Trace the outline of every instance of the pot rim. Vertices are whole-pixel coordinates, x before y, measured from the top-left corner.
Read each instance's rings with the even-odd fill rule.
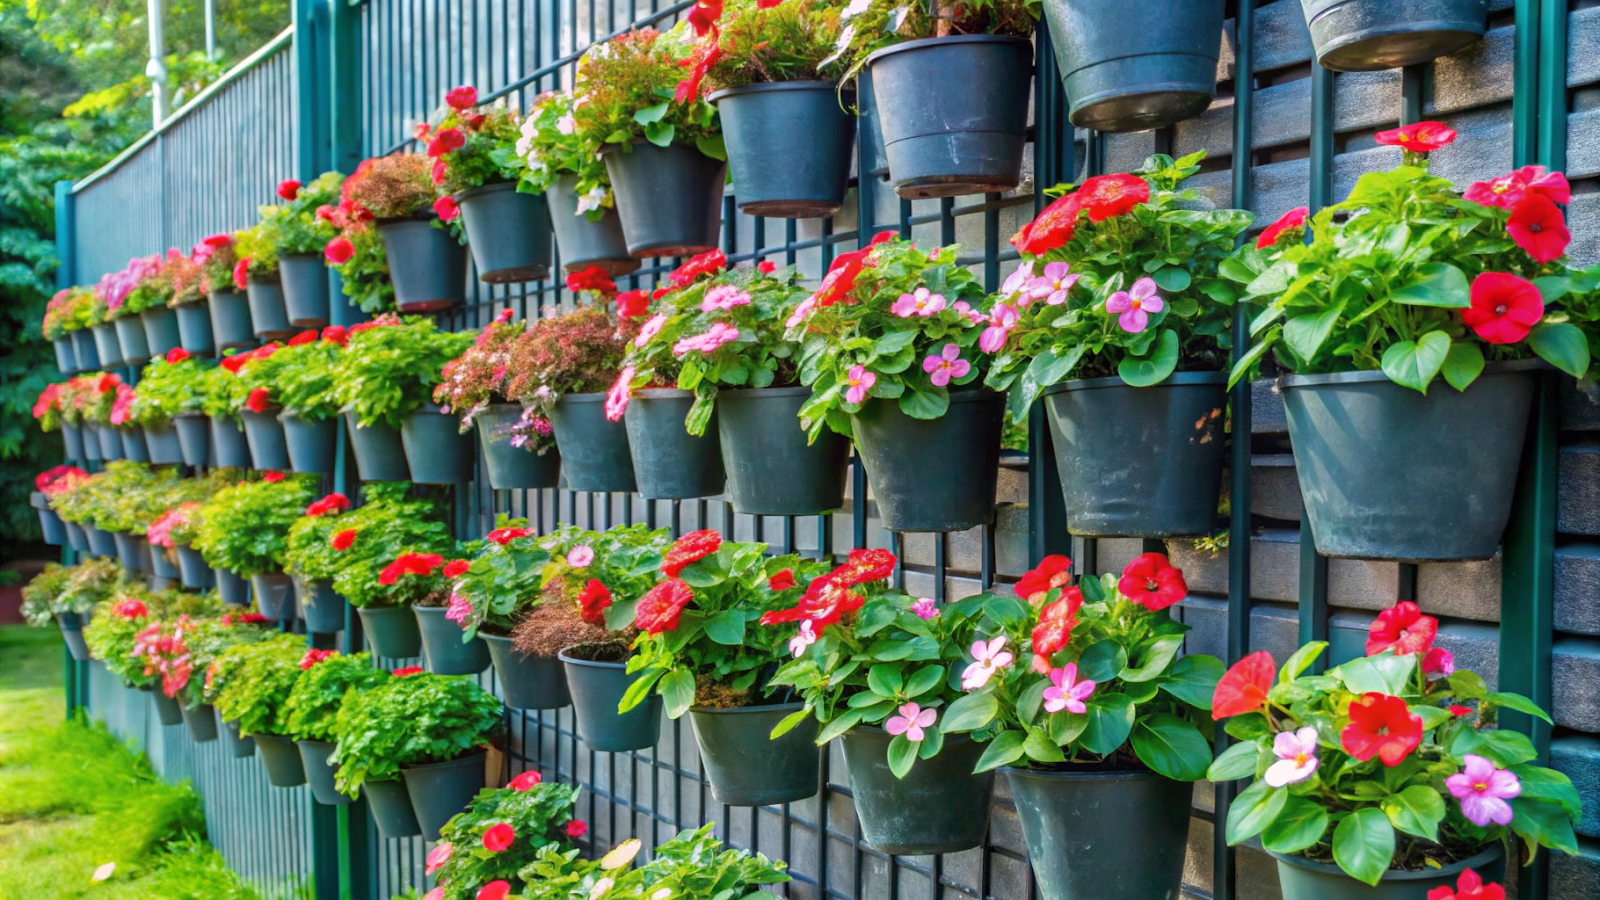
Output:
[[[556,405],[570,401],[574,403],[586,403],[605,402],[609,392],[604,391],[596,392],[581,392],[564,394],[557,398]]]
[[[1281,388],[1308,387],[1316,386],[1386,382],[1394,383],[1380,369],[1320,374],[1298,374],[1288,373],[1278,376],[1277,385]],[[1543,360],[1536,357],[1531,359],[1491,362],[1486,364],[1480,376],[1501,373],[1514,373],[1549,370],[1554,368]],[[1396,383],[1396,387],[1405,387]]]
[[[247,273],[247,285],[252,286],[281,286],[281,275],[276,269],[271,272],[264,275],[258,276],[252,273]]]
[[[426,612],[431,614],[436,611],[442,616],[448,612],[448,606],[433,606],[411,605],[409,608],[412,612],[419,615]]]
[[[625,670],[627,662],[606,662],[582,659],[570,656],[567,651],[580,645],[573,645],[558,651],[557,657],[561,662],[572,665],[595,668]]]
[[[400,767],[401,772],[429,770],[455,766],[461,766],[464,762],[476,759],[480,761],[487,755],[487,749],[479,746],[473,748],[466,753],[453,759],[441,762],[434,762]]]
[[[487,183],[458,191],[452,197],[458,202],[469,199],[489,193],[498,193],[509,189],[515,193],[518,183],[514,180],[506,180]],[[543,192],[537,194],[529,193],[528,197],[543,197]]]
[[[278,421],[279,415],[284,407],[278,406],[259,412],[248,409],[239,409],[238,413],[241,418],[254,417],[259,417],[262,419],[270,419],[273,421]]]
[[[283,253],[279,254],[280,261],[285,259],[304,260],[308,261],[313,260],[322,261],[322,254],[318,253],[311,253]]]
[[[210,297],[208,293],[201,293],[197,299],[190,300],[186,302],[174,302],[169,304],[169,308],[175,310],[185,308],[191,308],[204,306],[208,305]]]
[[[758,388],[738,388],[734,389],[726,388],[719,389],[717,396],[719,400],[728,395],[744,398],[751,398],[759,396],[782,397],[790,397],[805,394],[809,394],[813,391],[809,386],[801,385],[794,386]]]
[[[695,706],[691,706],[689,711],[696,714],[711,715],[739,715],[744,714],[767,713],[779,711],[795,711],[804,707],[804,701],[796,701],[788,703],[764,704],[733,708],[718,708]]]
[[[877,725],[863,724],[857,724],[839,736],[844,737],[856,734],[876,737],[881,736],[887,738],[891,737],[883,727]],[[971,742],[975,740],[967,733],[958,733],[956,734],[944,734],[943,738],[946,744],[952,741],[961,742]],[[990,773],[973,773],[981,775]]]
[[[287,582],[292,584],[292,576],[283,572],[269,573],[261,573],[248,576],[250,580],[262,579],[274,584],[281,584]]]
[[[224,289],[213,289],[206,294],[208,301],[220,296],[227,298],[238,297],[244,296],[244,292],[234,288],[226,288]]]
[[[172,314],[172,308],[163,304],[141,310],[138,314],[142,320],[147,314],[154,314],[159,315],[163,313]]]
[[[173,416],[174,419],[183,419],[187,418],[196,419],[210,419],[209,415],[202,411],[186,411],[178,413]]]
[[[780,82],[763,82],[718,90],[708,95],[707,100],[713,104],[725,97],[752,94],[792,91],[821,92],[824,88],[831,92],[837,92],[841,86],[839,81],[817,80],[799,80]],[[844,88],[851,94],[855,93],[854,88]]]
[[[948,392],[949,404],[1004,401],[1005,394],[985,388],[977,388],[964,388]],[[869,402],[881,404],[894,403],[898,409],[898,398],[890,398],[870,397]],[[855,418],[856,414],[851,414],[851,418]]]
[[[869,67],[877,61],[892,54],[927,48],[933,45],[949,45],[961,43],[977,43],[1010,44],[1027,47],[1032,56],[1032,42],[1024,38],[990,34],[972,34],[918,39],[900,43],[879,49],[868,56],[865,64]]]
[[[386,613],[401,613],[416,608],[408,605],[370,605],[368,606],[354,606],[358,614],[365,613],[381,614]]]
[[[430,211],[420,211],[410,215],[379,218],[373,220],[374,225],[380,228],[389,226],[413,223],[431,223],[438,218],[436,214]]]
[[[1158,779],[1164,781],[1175,781],[1148,769],[1125,769],[1090,771],[1071,771],[1034,769],[1026,767],[1008,765],[999,767],[997,771],[1004,772],[1009,777],[1035,778],[1040,780],[1063,781],[1129,781]],[[1187,781],[1178,783],[1191,784]]]
[[[1161,382],[1143,387],[1129,385],[1118,375],[1084,379],[1075,379],[1057,383],[1043,390],[1041,396],[1075,390],[1085,390],[1122,387],[1137,390],[1175,386],[1226,384],[1227,373],[1219,371],[1177,371]]]
[[[336,746],[335,742],[323,741],[307,738],[297,739],[296,744],[309,744],[327,748],[330,750]]]
[[[407,413],[407,418],[410,418],[421,415],[443,415],[455,418],[454,414],[444,413],[442,407],[430,401],[425,401]]]
[[[48,495],[41,491],[32,491],[30,494],[30,505],[37,509],[48,509]]]
[[[293,412],[285,407],[280,407],[276,417],[281,424],[291,419],[297,420],[297,424],[312,425],[319,425],[337,420],[338,414],[313,419],[308,417],[305,413]]]
[[[1495,860],[1503,854],[1502,845],[1492,842],[1486,849],[1469,858],[1438,869],[1427,869],[1420,871],[1408,871],[1386,870],[1381,880],[1391,882],[1404,882],[1453,876],[1469,868],[1476,869]],[[1289,854],[1284,854],[1268,851],[1270,855],[1281,863],[1305,870],[1348,878],[1352,878],[1336,865],[1329,865]]]
[[[632,399],[680,399],[696,396],[695,392],[690,390],[675,388],[642,388],[632,392]]]

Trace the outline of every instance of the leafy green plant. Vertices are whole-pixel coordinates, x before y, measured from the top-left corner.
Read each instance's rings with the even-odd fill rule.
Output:
[[[572,652],[580,658],[624,662],[635,635],[636,612],[647,591],[658,582],[672,539],[669,529],[650,529],[643,523],[596,532],[570,527],[539,539],[526,528],[510,527],[490,534],[487,540],[505,542],[511,546],[531,547],[535,543],[550,555],[539,576],[543,597],[516,625],[513,631],[515,647],[526,655],[548,658],[575,644]],[[461,599],[472,607],[462,622],[471,622],[481,602],[495,603],[490,565],[478,559],[461,582]]]
[[[151,686],[157,679],[145,673],[143,662],[133,655],[137,637],[151,620],[151,607],[156,599],[139,585],[126,585],[118,588],[110,598],[95,606],[92,617],[84,629],[84,636],[92,657],[102,662],[110,672],[131,686]]]
[[[134,418],[144,424],[159,425],[185,413],[201,412],[204,402],[208,368],[202,361],[191,356],[181,348],[176,348],[164,357],[157,357],[145,366],[138,383],[134,409]]]
[[[325,259],[328,265],[340,274],[343,294],[363,311],[373,315],[394,310],[394,289],[389,274],[386,252],[381,236],[369,220],[352,220],[345,217],[340,234],[325,248]]]
[[[237,644],[224,650],[216,660],[217,683],[214,703],[223,720],[237,723],[241,735],[265,734],[286,735],[288,728],[286,701],[302,673],[301,662],[307,653],[304,638],[293,634],[278,633],[254,642]]]
[[[58,291],[47,304],[46,312],[41,323],[41,333],[46,339],[53,340],[66,336],[89,326],[94,297],[91,289],[83,287],[69,287]]]
[[[313,497],[314,476],[293,475],[272,480],[245,481],[219,491],[202,507],[200,526],[192,544],[210,565],[245,577],[282,571],[287,560],[288,532]]]
[[[62,600],[66,592],[67,586],[74,573],[72,569],[56,563],[49,563],[21,588],[22,602],[21,611],[25,620],[34,627],[42,627],[53,623],[55,616],[62,613],[83,613],[92,608],[93,602],[69,605]]]
[[[336,720],[342,705],[353,692],[367,691],[392,677],[387,671],[373,667],[370,657],[365,653],[346,655],[335,652],[309,650],[300,662],[302,673],[295,682],[284,703],[284,734],[294,740],[311,740],[331,742],[336,739]]]
[[[180,482],[174,470],[156,471],[146,464],[126,461],[108,463],[104,472],[90,478],[96,500],[93,511],[94,525],[107,531],[144,536],[151,522],[162,514],[167,507],[166,495]]]
[[[718,24],[719,32],[712,36],[721,51],[718,59],[705,70],[705,93],[758,83],[836,80],[843,70],[837,48],[842,30],[842,8],[823,0],[803,0],[775,4],[746,0],[726,4]]]
[[[200,289],[204,293],[239,290],[235,283],[235,270],[238,264],[235,234],[221,233],[208,236],[194,246],[190,259],[200,267]]]
[[[565,525],[547,538],[534,538],[525,519],[510,519],[501,514],[489,538],[468,543],[463,549],[465,568],[452,575],[452,596],[468,610],[456,620],[469,636],[482,632],[498,635],[508,635],[525,613],[561,590],[550,591],[545,571],[552,558],[548,545],[565,543],[569,534],[590,534]],[[460,569],[462,562],[452,562],[450,566]]]
[[[544,193],[558,178],[572,175],[576,180],[575,188],[579,198],[573,215],[584,215],[591,221],[598,221],[616,204],[608,173],[599,151],[601,145],[600,136],[578,129],[574,115],[574,98],[570,92],[560,91],[540,95],[522,122],[514,149],[521,164],[518,191]],[[569,214],[552,206],[552,215]]]
[[[219,663],[225,651],[236,645],[258,641],[277,632],[265,617],[255,613],[230,612],[218,616],[193,620],[194,630],[186,637],[187,651],[193,671],[202,674],[200,678],[190,678],[177,697],[187,707],[192,709],[202,703],[214,701],[229,673],[243,661],[231,658],[226,665]]]
[[[407,576],[384,583],[383,570],[406,552],[442,554],[450,552],[453,546],[449,528],[438,505],[430,500],[406,500],[407,483],[369,483],[363,487],[363,505],[336,518],[341,527],[334,529],[328,545],[336,554],[327,563],[334,568],[333,588],[355,607],[404,607],[425,601],[438,604],[448,587],[440,576]]]
[[[363,782],[396,780],[402,767],[449,761],[470,753],[498,736],[503,712],[502,702],[468,677],[447,677],[421,672],[393,678],[352,696],[341,707],[336,720],[337,747],[329,762],[339,767],[335,778],[339,789],[354,797]]]
[[[464,433],[472,428],[476,416],[493,403],[506,402],[513,348],[526,329],[523,324],[511,321],[511,311],[506,309],[481,331],[472,346],[442,368],[444,379],[433,389],[433,401],[446,412],[460,417],[460,430]],[[555,445],[549,419],[538,416],[535,411],[525,411],[522,419],[512,428],[510,440],[513,446],[542,454]]]
[[[336,363],[332,398],[339,407],[354,412],[360,425],[369,427],[381,421],[397,429],[408,415],[427,402],[435,385],[443,381],[443,366],[460,355],[474,341],[471,333],[439,332],[431,318],[386,315],[350,330],[347,348]]]
[[[419,126],[415,136],[420,141],[427,141],[427,154],[436,160],[432,178],[439,190],[446,196],[484,185],[517,181],[522,162],[514,151],[520,129],[520,116],[516,110],[503,105],[478,105],[478,91],[472,86],[459,86],[446,92],[446,103],[435,127]],[[436,212],[442,205],[449,211],[449,204],[436,204]]]
[[[900,0],[869,0],[864,4],[852,3],[840,14],[844,29],[837,46],[838,54],[851,64],[846,78],[852,76],[865,65],[868,56],[879,49],[906,41],[965,34],[991,34],[1030,38],[1041,7],[1031,0],[981,0],[964,4],[922,3],[905,4]]]
[[[282,206],[262,207],[260,222],[254,232],[263,244],[270,244],[273,258],[288,255],[321,254],[327,244],[338,232],[321,211],[339,201],[344,175],[330,170],[305,185],[293,180],[283,181],[278,187],[278,195],[286,201]]]
[[[272,355],[271,384],[267,386],[269,403],[280,406],[285,413],[314,422],[336,417],[339,409],[332,399],[338,361],[343,350],[344,330],[330,327],[319,337],[316,331],[304,332]],[[241,370],[241,376],[260,362]]]
[[[512,349],[507,395],[521,402],[535,416],[546,418],[562,396],[575,393],[593,393],[607,390],[619,379],[628,343],[634,339],[643,320],[638,315],[616,319],[601,305],[585,304],[561,316],[537,321],[517,340]]]
[[[573,848],[573,835],[568,831],[573,822],[573,808],[581,791],[581,787],[543,781],[536,770],[515,777],[506,789],[484,789],[465,810],[451,819],[440,832],[440,843],[429,856],[428,868],[444,891],[441,900],[474,900],[483,887],[497,880],[515,884],[520,882],[519,871],[536,860],[543,849],[564,853]]]
[[[332,545],[334,535],[344,530],[353,517],[343,515],[349,508],[349,500],[342,493],[332,493],[309,505],[304,515],[295,521],[288,531],[285,571],[305,581],[331,581],[346,564],[347,557]]]
[[[580,58],[574,90],[574,128],[596,137],[603,145],[616,145],[613,152],[630,152],[635,141],[647,141],[662,148],[676,143],[696,147],[705,155],[718,159],[726,158],[715,108],[698,97],[699,92],[678,87],[684,63],[703,76],[709,49],[695,46],[692,33],[682,25],[668,34],[651,29],[634,30],[593,46]]]
[[[579,860],[577,849],[563,853],[553,848],[542,849],[537,860],[519,873],[526,886],[520,896],[525,900],[568,900],[591,897],[634,898],[670,897],[676,900],[754,900],[765,895],[758,887],[789,881],[785,864],[745,850],[724,850],[713,832],[716,823],[709,823],[696,830],[685,830],[656,848],[650,861],[635,869],[628,868],[642,846],[636,838],[626,841],[598,860]]]
[[[237,261],[231,276],[234,288],[242,291],[246,289],[248,275],[259,278],[275,278],[278,266],[277,251],[277,223],[273,221],[282,212],[278,207],[263,206],[258,208],[259,220],[253,225],[235,232],[233,248]]]

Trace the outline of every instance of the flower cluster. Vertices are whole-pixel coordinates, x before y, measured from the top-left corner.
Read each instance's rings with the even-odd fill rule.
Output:
[[[430,171],[431,180],[442,194],[432,207],[441,220],[452,222],[460,212],[454,194],[483,185],[516,181],[523,163],[515,149],[521,130],[520,116],[513,110],[501,105],[480,105],[478,91],[469,84],[448,90],[442,116],[436,125],[419,124],[413,137],[425,144],[427,157],[433,161]]]
[[[674,143],[698,147],[701,152],[719,159],[725,158],[715,108],[699,97],[698,83],[719,53],[715,41],[696,44],[693,32],[702,28],[698,25],[693,28],[680,27],[666,34],[649,28],[631,31],[591,47],[579,61],[572,112],[574,129],[595,136],[605,145],[621,145],[617,152],[631,152],[631,145],[644,140],[663,148]],[[680,83],[679,72],[684,68],[690,69],[690,79]]]
[[[561,90],[540,95],[521,124],[515,151],[521,162],[520,183],[535,192],[543,193],[559,180],[572,182],[571,189],[578,199],[574,210],[551,208],[552,215],[582,215],[596,222],[616,205],[608,173],[599,153],[601,137],[577,127],[574,96]]]
[[[91,324],[96,294],[90,289],[81,287],[70,287],[58,291],[47,304],[46,311],[41,323],[41,332],[46,339],[55,340],[87,327]]]

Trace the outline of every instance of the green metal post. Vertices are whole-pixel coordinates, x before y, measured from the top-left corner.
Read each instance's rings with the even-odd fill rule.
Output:
[[[329,148],[326,168],[348,174],[353,172],[362,158],[362,126],[360,94],[359,11],[349,0],[327,0],[326,16],[329,57],[325,98],[328,126]],[[330,269],[331,289],[330,319],[333,324],[347,326],[366,320],[369,316],[351,303],[342,291],[339,275]]]

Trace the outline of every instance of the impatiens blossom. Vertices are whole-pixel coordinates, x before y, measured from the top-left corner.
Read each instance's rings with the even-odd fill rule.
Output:
[[[493,530],[486,536],[486,540],[505,546],[514,540],[528,537],[532,535],[532,530],[522,527],[506,527]]]
[[[935,709],[924,709],[914,702],[908,702],[897,709],[898,714],[887,719],[884,727],[889,734],[897,736],[903,735],[910,741],[914,743],[922,741],[926,736],[924,730],[934,724],[937,714]]]
[[[714,529],[699,529],[685,534],[677,539],[664,554],[661,571],[670,578],[677,578],[686,567],[718,551],[722,543],[722,535]]]
[[[797,635],[789,641],[789,649],[792,655],[797,658],[803,655],[808,647],[818,640],[810,619],[801,621]]]
[[[1420,716],[1412,713],[1403,698],[1376,692],[1367,692],[1352,702],[1349,708],[1350,723],[1341,731],[1341,745],[1345,751],[1364,762],[1376,756],[1388,767],[1397,766],[1420,745],[1423,731],[1423,722]]]
[[[1479,827],[1510,824],[1513,818],[1513,811],[1509,800],[1521,795],[1521,785],[1517,775],[1510,771],[1498,769],[1493,762],[1482,756],[1467,753],[1463,758],[1463,772],[1448,777],[1445,783],[1451,795],[1459,801],[1463,815]]]
[[[1035,281],[1034,262],[1030,260],[1022,263],[1006,280],[1002,285],[1000,293],[1002,297],[1010,298],[1022,293]]]
[[[1009,241],[1020,253],[1033,256],[1041,256],[1067,243],[1072,239],[1082,207],[1079,191],[1051,202],[1032,222],[1025,225]]]
[[[1181,570],[1171,566],[1165,554],[1152,552],[1143,554],[1132,561],[1124,570],[1118,584],[1118,590],[1130,600],[1154,611],[1165,609],[1183,600],[1187,595],[1187,586]]]
[[[1571,187],[1565,175],[1559,172],[1549,172],[1545,167],[1529,165],[1490,181],[1473,183],[1463,194],[1463,199],[1485,206],[1511,209],[1529,193],[1538,193],[1559,204],[1569,204],[1571,199]]]
[[[471,601],[466,597],[458,592],[452,591],[446,612],[445,617],[451,621],[461,624],[465,623],[472,615],[473,609]]]
[[[902,294],[891,306],[891,312],[900,318],[923,317],[930,317],[945,309],[947,301],[942,295],[933,293],[925,287],[919,287],[914,292]]]
[[[514,843],[515,837],[514,827],[508,823],[501,822],[489,827],[482,836],[483,847],[491,852],[500,852],[506,850]]]
[[[507,785],[510,790],[518,792],[528,791],[542,782],[542,774],[536,770],[529,770],[514,777]]]
[[[639,601],[634,625],[649,634],[657,635],[678,629],[682,611],[693,599],[693,592],[689,585],[679,578],[670,577],[648,590]]]
[[[1031,644],[1034,655],[1033,667],[1037,671],[1046,672],[1050,670],[1050,656],[1066,647],[1076,623],[1076,616],[1084,601],[1082,591],[1077,586],[1064,589],[1060,598],[1041,609],[1038,622],[1031,631]]]
[[[1300,207],[1289,211],[1262,232],[1257,241],[1256,248],[1263,251],[1274,247],[1284,235],[1298,235],[1303,231],[1311,210],[1306,207]]]
[[[911,612],[919,618],[926,621],[938,617],[940,613],[933,598],[921,598],[914,601],[911,606]]]
[[[1546,263],[1558,259],[1564,255],[1571,241],[1571,235],[1564,216],[1556,203],[1544,195],[1530,193],[1512,207],[1507,224],[1507,232],[1521,249],[1538,263]]]
[[[465,559],[455,559],[446,563],[442,570],[444,577],[451,579],[457,578],[467,573],[470,570],[471,562]]]
[[[1066,262],[1049,262],[1045,267],[1044,274],[1030,283],[1028,287],[1028,295],[1033,299],[1043,299],[1047,305],[1055,306],[1064,304],[1072,287],[1080,280],[1080,275],[1070,273],[1070,267]]]
[[[334,492],[310,504],[304,514],[309,517],[318,517],[337,514],[349,509],[351,504],[348,498],[343,493]]]
[[[1005,636],[998,636],[987,642],[981,640],[974,642],[971,648],[971,655],[975,661],[966,667],[962,676],[962,690],[971,691],[984,687],[997,672],[1011,666],[1015,656],[1009,651],[1003,649],[1006,641]]]
[[[348,549],[353,543],[357,535],[357,531],[353,529],[347,529],[336,533],[332,537],[330,541],[330,546],[337,551],[343,551]]]
[[[691,351],[710,354],[724,344],[739,339],[740,333],[738,329],[722,322],[717,322],[712,324],[706,333],[681,339],[673,347],[674,356],[682,356]]]
[[[437,199],[433,204],[432,209],[441,221],[452,222],[460,213],[460,207],[456,200],[448,195]]]
[[[984,329],[979,338],[979,349],[987,353],[995,353],[1004,347],[1011,330],[1016,327],[1018,320],[1018,313],[1015,307],[1003,303],[997,305],[989,317],[989,326]]]
[[[1541,292],[1532,282],[1508,273],[1486,272],[1475,277],[1470,290],[1471,307],[1460,310],[1462,322],[1472,329],[1485,342],[1498,345],[1516,343],[1526,338],[1531,330],[1543,317],[1545,308]]]
[[[1128,213],[1135,207],[1150,200],[1150,184],[1139,176],[1126,173],[1118,173],[1092,177],[1086,180],[1076,193],[1079,203],[1091,222],[1098,222]]]
[[[1425,655],[1422,665],[1422,670],[1429,680],[1437,680],[1449,677],[1455,670],[1454,658],[1452,652],[1444,648],[1435,646],[1429,649]]]
[[[354,255],[354,245],[348,238],[341,235],[331,240],[324,248],[324,255],[327,262],[337,266],[347,263]]]
[[[1017,596],[1035,605],[1042,603],[1049,591],[1070,584],[1072,560],[1062,554],[1052,554],[1045,557],[1036,568],[1024,574],[1017,583],[1014,589]]]
[[[1118,315],[1119,326],[1127,333],[1140,333],[1149,325],[1149,314],[1161,312],[1164,308],[1164,300],[1159,296],[1157,283],[1147,276],[1135,282],[1130,291],[1117,291],[1106,302],[1107,313]]]
[[[585,568],[594,561],[595,555],[593,548],[587,545],[577,545],[567,554],[566,561],[567,565],[573,568]]]
[[[952,379],[964,378],[972,369],[968,361],[960,358],[961,348],[955,343],[947,343],[938,355],[931,355],[923,360],[923,370],[930,375],[930,380],[935,386],[946,387]]]
[[[379,581],[380,585],[389,586],[396,584],[399,578],[404,575],[424,577],[431,576],[444,562],[442,555],[429,553],[403,553],[380,572]]]
[[[1471,869],[1466,869],[1460,875],[1453,891],[1448,885],[1432,888],[1426,896],[1426,900],[1505,900],[1506,894],[1503,885],[1491,883],[1484,883],[1481,877]]]
[[[250,390],[244,408],[256,413],[265,413],[269,407],[271,401],[269,390],[264,387],[258,387]]]
[[[1314,773],[1319,764],[1317,756],[1318,739],[1316,729],[1308,726],[1293,732],[1281,732],[1274,738],[1273,751],[1278,760],[1270,766],[1264,776],[1264,780],[1271,786],[1276,788],[1305,781]]]
[[[1454,141],[1459,133],[1436,121],[1423,121],[1392,130],[1378,132],[1375,136],[1376,142],[1382,145],[1401,147],[1405,151],[1416,153],[1426,153],[1441,149]]]
[[[311,648],[303,656],[299,663],[299,667],[302,671],[306,671],[333,655],[335,651]]]
[[[1064,711],[1076,714],[1083,714],[1087,712],[1085,701],[1093,692],[1097,684],[1091,680],[1077,680],[1078,669],[1076,663],[1068,663],[1065,667],[1052,669],[1049,676],[1051,685],[1043,691],[1043,705],[1045,710],[1052,713]]]
[[[478,94],[475,87],[468,85],[463,85],[451,89],[446,94],[446,101],[449,106],[458,111],[463,111],[469,109],[477,104]]]
[[[579,596],[580,615],[583,620],[593,625],[605,625],[604,611],[612,605],[612,595],[604,583],[597,579],[589,579]]]
[[[768,588],[775,592],[785,591],[793,588],[797,583],[792,569],[785,568],[771,576],[768,580]]]
[[[866,370],[864,366],[858,364],[848,369],[845,397],[847,403],[857,405],[864,402],[870,389],[875,385],[877,378],[876,374]]]
[[[1277,677],[1277,665],[1268,651],[1258,651],[1245,657],[1231,667],[1219,680],[1214,692],[1212,707],[1212,718],[1217,721],[1234,716],[1255,712],[1267,704],[1267,695]]]
[[[1368,657],[1391,649],[1397,655],[1425,653],[1430,649],[1438,631],[1438,620],[1423,614],[1417,604],[1409,601],[1400,601],[1393,608],[1380,612],[1370,627],[1365,650]]]
[[[448,841],[441,841],[433,850],[428,853],[425,859],[425,874],[432,875],[441,868],[451,858],[454,849],[452,843]]]
[[[564,829],[566,835],[571,838],[580,838],[587,833],[588,827],[584,821],[575,819],[568,822]]]
[[[486,884],[480,888],[474,897],[474,900],[506,900],[511,892],[511,885],[507,880],[497,879]]]
[[[426,670],[421,666],[408,666],[394,669],[391,674],[395,677],[401,678],[421,674]]]
[[[279,197],[287,201],[294,201],[298,196],[301,185],[299,181],[292,179],[288,179],[279,183],[276,192]]]
[[[728,310],[738,306],[749,305],[752,301],[751,295],[731,285],[719,285],[706,292],[701,305],[701,310],[708,313],[720,310]]]
[[[605,406],[605,414],[608,421],[620,421],[625,413],[631,397],[631,383],[636,371],[635,366],[629,365],[623,367],[617,379],[609,390]]]

